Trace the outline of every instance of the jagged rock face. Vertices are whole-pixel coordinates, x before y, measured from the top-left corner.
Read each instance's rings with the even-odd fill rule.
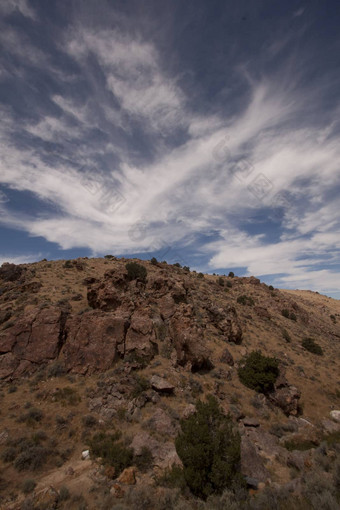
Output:
[[[66,368],[76,373],[92,373],[99,370],[104,371],[110,368],[119,354],[123,354],[125,350],[124,345],[126,333],[129,323],[127,317],[121,316],[113,316],[100,311],[92,311],[79,316],[72,317],[67,321],[66,328],[67,341],[65,344],[62,352],[64,356]]]
[[[66,317],[65,312],[56,307],[41,309],[36,309],[22,317],[13,327],[6,330],[0,336],[0,372],[0,378],[4,378],[17,373],[31,369],[34,370],[33,364],[42,364],[57,357],[64,341],[64,328]]]
[[[155,332],[151,318],[147,316],[147,311],[139,310],[132,314],[131,323],[126,336],[125,349],[124,355],[134,352],[139,356],[145,357],[151,359],[158,351]]]
[[[281,408],[286,415],[292,415],[294,416],[298,414],[299,408],[299,400],[301,396],[301,392],[294,386],[289,385],[289,386],[277,389],[274,393],[270,395],[270,399],[273,404]]]
[[[13,282],[19,280],[25,271],[24,268],[18,265],[8,263],[4,263],[0,268],[0,279],[1,279],[6,282]]]
[[[189,365],[194,370],[204,369],[213,367],[210,360],[210,352],[204,344],[204,339],[202,330],[194,321],[192,317],[192,311],[189,305],[181,304],[180,308],[170,320],[169,329],[173,345],[176,351],[177,359],[177,363],[182,366]]]
[[[242,341],[243,335],[241,326],[235,309],[232,305],[225,308],[221,308],[214,306],[209,306],[207,310],[213,323],[218,330],[222,332],[226,340],[233,343],[240,344]]]
[[[276,406],[281,408],[286,415],[291,415],[296,416],[299,411],[299,400],[301,396],[301,392],[294,386],[289,384],[287,380],[285,375],[285,371],[284,367],[280,364],[280,374],[274,386],[274,392],[269,395],[269,400]]]
[[[256,447],[250,439],[245,435],[241,435],[241,471],[244,476],[250,477],[255,479],[260,482],[265,482],[271,477],[265,466],[264,460],[260,456],[257,451]]]

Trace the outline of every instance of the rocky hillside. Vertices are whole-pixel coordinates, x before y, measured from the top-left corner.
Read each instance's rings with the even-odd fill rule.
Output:
[[[231,414],[241,436],[241,470],[248,486],[247,505],[254,509],[268,490],[289,491],[304,499],[308,480],[324,463],[325,487],[321,492],[336,501],[336,484],[329,481],[337,469],[340,403],[339,372],[340,302],[309,291],[289,291],[274,289],[254,278],[203,275],[178,266],[154,261],[135,261],[138,265],[129,269],[125,265],[133,261],[109,256],[103,259],[78,259],[71,261],[45,261],[17,266],[5,263],[0,269],[0,378],[2,382],[0,425],[0,508],[9,508],[133,508],[160,508],[162,498],[172,499],[163,508],[194,508],[197,503],[189,494],[163,487],[160,478],[174,464],[181,464],[173,442],[180,429],[180,420],[194,412],[197,398],[203,400],[207,394],[215,395],[224,411]],[[270,392],[259,393],[241,384],[237,371],[252,351],[259,351],[278,360],[279,376]],[[130,466],[120,475],[95,457],[93,438],[97,431],[106,434],[118,430],[123,434],[121,439],[132,452]],[[145,507],[139,505],[144,491],[151,500]],[[91,458],[81,459],[81,452],[89,449]]]

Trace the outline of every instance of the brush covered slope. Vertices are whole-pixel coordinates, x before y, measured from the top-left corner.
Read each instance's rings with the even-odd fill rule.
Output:
[[[144,508],[197,508],[197,495],[190,491],[175,444],[186,421],[197,412],[197,400],[206,401],[213,394],[221,411],[231,417],[235,431],[240,435],[240,462],[235,468],[239,485],[222,486],[217,493],[202,491],[210,497],[199,502],[200,508],[269,508],[274,500],[277,508],[302,508],[338,504],[340,475],[339,455],[340,415],[339,366],[340,302],[310,291],[287,291],[274,289],[254,278],[203,275],[175,265],[107,256],[103,259],[78,259],[70,261],[45,261],[22,265],[4,264],[0,269],[0,378],[1,382],[0,447],[0,508],[141,508],[141,501],[146,501]]]

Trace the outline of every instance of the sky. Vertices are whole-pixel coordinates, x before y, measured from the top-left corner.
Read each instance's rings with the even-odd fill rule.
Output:
[[[179,262],[201,272],[258,277],[277,288],[310,289],[340,299],[340,237],[339,233],[340,149],[340,3],[336,0],[280,1],[266,0],[163,0],[0,0],[0,262],[25,263],[39,260],[112,255]]]

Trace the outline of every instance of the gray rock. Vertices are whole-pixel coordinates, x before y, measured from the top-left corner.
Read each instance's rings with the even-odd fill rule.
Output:
[[[155,375],[153,375],[150,382],[153,389],[160,392],[165,393],[173,393],[175,386],[171,383],[165,379],[159,376]]]
[[[265,467],[264,462],[260,455],[258,454],[255,446],[250,440],[247,436],[243,435],[241,438],[241,471],[243,475],[252,478],[256,478],[260,482],[266,482],[270,477],[269,473]]]
[[[330,416],[335,422],[340,423],[340,410],[333,410],[330,412]]]

